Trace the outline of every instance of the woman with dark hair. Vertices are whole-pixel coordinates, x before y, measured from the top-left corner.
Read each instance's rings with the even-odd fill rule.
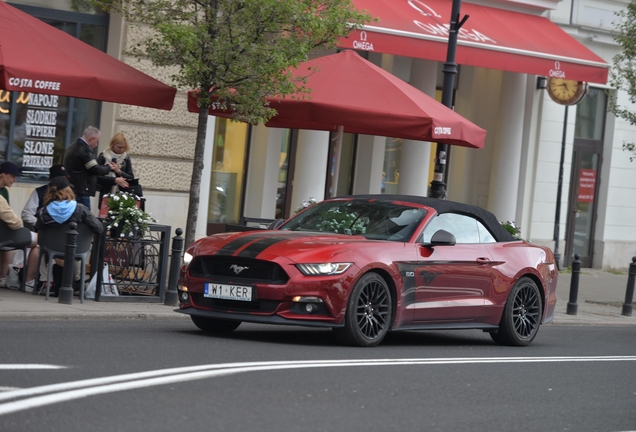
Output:
[[[44,207],[40,209],[36,225],[37,231],[53,228],[70,221],[89,226],[94,233],[101,233],[103,229],[102,224],[88,209],[86,206],[75,201],[75,196],[66,177],[57,177],[50,181],[47,192],[44,197]]]
[[[44,206],[39,211],[35,227],[38,232],[45,230],[57,228],[64,223],[72,221],[81,224],[87,225],[94,233],[98,234],[102,232],[103,228],[102,223],[90,211],[86,206],[75,201],[75,196],[67,177],[56,177],[50,181],[48,189],[44,197]],[[46,266],[40,267],[40,281],[46,281]],[[74,279],[79,280],[82,269],[76,264]],[[65,261],[56,258],[55,262],[58,266],[63,267]],[[54,286],[52,290],[55,297],[57,287]]]

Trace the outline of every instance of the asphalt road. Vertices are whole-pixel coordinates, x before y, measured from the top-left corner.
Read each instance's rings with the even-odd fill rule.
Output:
[[[633,326],[543,326],[533,344],[523,349],[496,346],[487,334],[476,331],[392,333],[376,348],[354,348],[338,346],[330,331],[290,327],[263,326],[244,324],[228,338],[206,336],[186,320],[58,320],[50,321],[0,321],[0,431],[249,431],[456,431],[460,430],[481,431],[506,430],[525,431],[636,431],[636,333]]]

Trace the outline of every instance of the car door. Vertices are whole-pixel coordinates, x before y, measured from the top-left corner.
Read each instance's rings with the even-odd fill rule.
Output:
[[[486,315],[493,288],[492,258],[486,246],[481,242],[488,239],[489,233],[477,220],[469,216],[450,213],[445,213],[435,217],[428,223],[423,232],[419,249],[418,265],[415,271],[415,301],[406,307],[413,309],[414,322],[430,322],[441,323],[445,321],[462,322],[481,321]],[[455,236],[457,244],[453,245],[426,246],[433,234],[442,228]]]

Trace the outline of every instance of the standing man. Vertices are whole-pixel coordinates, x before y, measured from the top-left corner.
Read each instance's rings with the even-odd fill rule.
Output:
[[[73,187],[77,202],[83,204],[90,209],[90,197],[95,195],[97,187],[98,176],[106,176],[112,170],[118,168],[116,163],[111,162],[103,166],[98,165],[93,150],[98,146],[101,135],[100,130],[93,126],[89,126],[84,131],[81,137],[66,150],[64,157],[64,164],[69,175],[69,180]],[[115,182],[123,188],[127,188],[128,184],[123,177],[118,177]]]

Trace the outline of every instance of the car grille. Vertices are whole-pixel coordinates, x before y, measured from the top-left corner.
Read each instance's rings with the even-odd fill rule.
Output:
[[[254,302],[232,301],[208,298],[204,297],[203,294],[191,293],[192,300],[195,305],[216,311],[225,312],[237,312],[241,313],[256,312],[274,312],[279,305],[279,301],[263,300]]]
[[[283,284],[287,282],[289,277],[278,264],[260,260],[239,257],[217,256],[201,256],[194,259],[189,267],[189,271],[192,277],[213,279],[220,282],[224,280],[243,281],[251,283]]]

